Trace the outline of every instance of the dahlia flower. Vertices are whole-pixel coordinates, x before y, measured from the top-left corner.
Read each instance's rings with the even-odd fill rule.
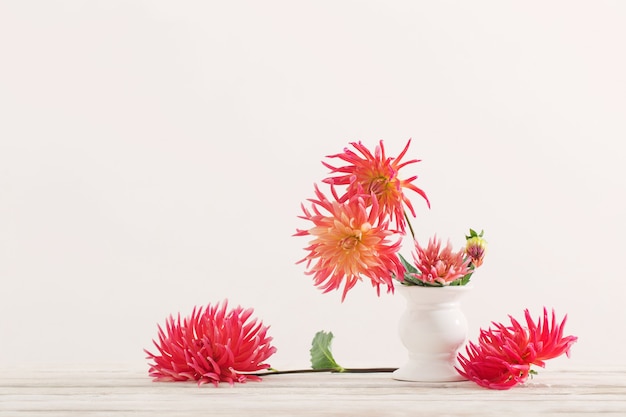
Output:
[[[460,353],[457,357],[461,368],[456,369],[461,375],[483,387],[494,389],[508,389],[520,383],[524,383],[532,372],[531,365],[545,367],[545,361],[559,356],[564,353],[569,357],[571,345],[577,341],[577,336],[563,336],[563,329],[566,322],[567,316],[557,325],[554,309],[550,318],[544,306],[543,313],[543,320],[539,318],[535,324],[528,310],[525,310],[526,326],[522,326],[517,320],[509,316],[512,325],[508,326],[498,323],[493,323],[494,327],[487,330],[481,329],[477,343],[470,342],[466,348],[467,357]]]
[[[277,349],[270,345],[272,337],[267,336],[268,326],[264,326],[262,322],[252,317],[253,308],[244,309],[239,306],[227,311],[228,301],[224,300],[221,304],[209,305],[205,308],[194,308],[190,316],[181,320],[180,313],[176,319],[171,315],[166,321],[164,329],[158,325],[158,341],[152,340],[159,353],[157,354],[144,350],[150,360],[149,374],[156,381],[197,381],[199,385],[212,382],[217,387],[219,382],[226,382],[232,385],[236,382],[243,383],[249,380],[261,380],[258,376],[247,374],[269,368],[269,364],[264,363]]]
[[[470,259],[466,257],[464,251],[453,252],[452,246],[450,240],[442,250],[440,240],[435,236],[430,239],[426,248],[422,247],[417,240],[414,241],[415,249],[413,256],[416,268],[418,272],[410,274],[410,277],[427,285],[442,286],[448,285],[464,277],[471,272],[470,263]]]
[[[316,199],[308,199],[312,203],[311,210],[302,205],[303,215],[299,217],[314,223],[310,229],[297,229],[295,236],[312,236],[309,246],[304,249],[309,253],[297,263],[305,262],[308,269],[305,273],[313,276],[314,284],[325,293],[340,288],[343,283],[342,302],[345,298],[347,293],[363,277],[367,277],[380,295],[380,285],[387,285],[387,292],[393,292],[393,276],[403,276],[404,269],[397,255],[402,239],[394,241],[390,240],[397,232],[389,229],[387,220],[381,220],[377,201],[373,199],[372,205],[368,206],[366,202],[367,195],[355,194],[340,202],[332,185],[331,192],[335,198],[331,201],[315,185]]]
[[[416,215],[412,203],[402,190],[408,189],[416,192],[425,199],[429,208],[429,201],[424,191],[412,183],[418,176],[414,176],[406,179],[399,178],[399,170],[410,164],[419,162],[419,160],[412,160],[401,162],[407,151],[411,141],[410,138],[403,150],[396,158],[386,156],[382,139],[373,154],[360,142],[354,142],[350,143],[359,154],[345,147],[343,153],[328,156],[328,158],[339,158],[350,165],[336,167],[322,161],[323,165],[331,170],[331,174],[341,174],[336,176],[329,177],[323,180],[327,184],[348,186],[345,194],[339,198],[340,202],[348,200],[352,195],[360,194],[363,189],[368,194],[373,195],[380,208],[380,218],[389,217],[391,221],[395,223],[401,232],[405,232],[405,215],[404,204],[409,210],[414,218]]]

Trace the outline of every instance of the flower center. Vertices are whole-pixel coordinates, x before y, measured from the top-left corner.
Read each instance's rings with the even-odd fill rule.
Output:
[[[354,235],[350,236],[348,236],[340,240],[339,245],[343,250],[352,250],[359,244],[360,240],[360,236]]]
[[[377,195],[383,194],[386,189],[389,182],[388,178],[383,176],[372,179],[369,184],[368,191],[368,192],[373,193]]]

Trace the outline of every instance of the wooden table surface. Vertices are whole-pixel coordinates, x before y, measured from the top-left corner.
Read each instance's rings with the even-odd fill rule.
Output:
[[[198,387],[195,383],[155,383],[143,371],[100,369],[79,370],[0,370],[0,416],[4,417],[145,416],[418,416],[581,416],[626,416],[626,369],[608,370],[578,370],[556,371],[546,369],[524,385],[505,391],[487,390],[467,381],[441,384],[394,381],[388,373],[350,374],[327,373],[275,375],[265,377],[263,381],[242,384]]]

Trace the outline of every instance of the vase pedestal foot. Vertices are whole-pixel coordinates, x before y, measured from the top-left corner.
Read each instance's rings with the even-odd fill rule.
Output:
[[[396,370],[392,374],[392,378],[396,380],[416,382],[455,382],[467,380],[463,376],[462,377],[448,361],[435,361],[431,362],[423,361],[409,361],[403,366]]]

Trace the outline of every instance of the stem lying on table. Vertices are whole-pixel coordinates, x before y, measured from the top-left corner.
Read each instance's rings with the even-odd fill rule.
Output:
[[[312,369],[282,370],[284,371],[270,369],[270,370],[262,372],[252,373],[252,375],[261,376],[283,374],[317,373],[321,372],[340,373],[389,373],[394,371],[399,368],[377,367],[379,368],[344,368],[341,370],[334,368]]]

